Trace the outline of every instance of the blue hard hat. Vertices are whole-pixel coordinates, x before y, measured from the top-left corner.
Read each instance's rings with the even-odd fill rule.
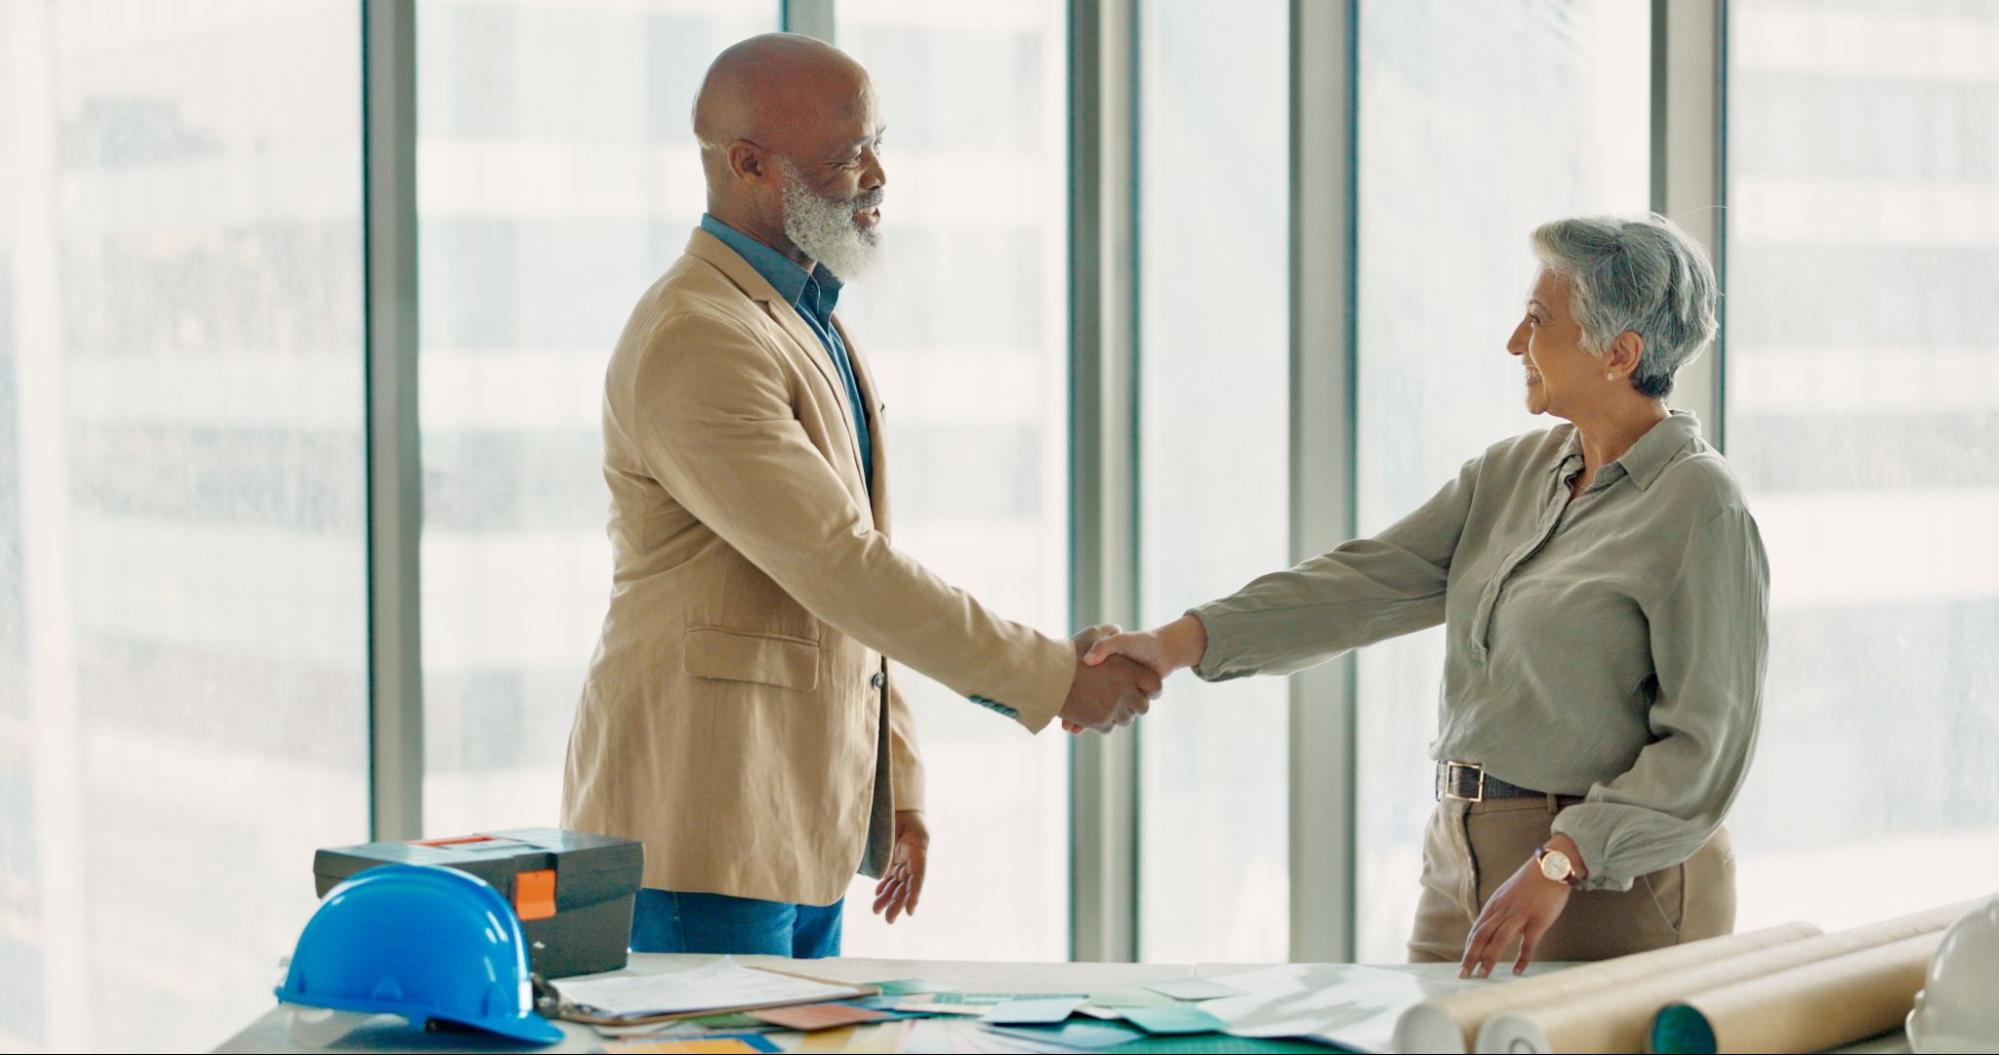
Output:
[[[549,1043],[563,1039],[561,1030],[533,1011],[525,942],[518,917],[498,892],[474,875],[443,866],[390,864],[363,870],[329,891],[299,937],[284,985],[275,991],[281,1002],[347,1011],[395,1014],[420,1027],[433,1018],[463,1024],[520,1040]]]

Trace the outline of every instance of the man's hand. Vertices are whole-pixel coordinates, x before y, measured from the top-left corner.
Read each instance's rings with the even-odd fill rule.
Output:
[[[1460,978],[1487,978],[1500,958],[1517,937],[1521,944],[1513,969],[1516,975],[1525,971],[1537,943],[1563,912],[1572,893],[1567,882],[1549,879],[1542,873],[1538,859],[1531,857],[1490,897],[1470,931],[1461,963]],[[1556,836],[1573,862],[1581,859],[1566,836]]]
[[[913,915],[919,900],[926,872],[929,836],[920,810],[896,811],[894,818],[894,843],[890,864],[877,884],[872,909],[875,914],[885,914],[885,921],[892,925],[901,914]]]
[[[1114,624],[1094,627],[1075,638],[1082,651],[1081,665],[1087,667],[1099,667],[1109,661],[1132,662],[1144,667],[1161,681],[1176,670],[1199,664],[1207,645],[1205,626],[1195,616],[1189,615],[1151,631],[1123,633]],[[1084,726],[1069,719],[1065,711],[1063,727],[1072,734],[1081,732]]]
[[[1150,701],[1157,698],[1161,685],[1159,677],[1143,665],[1121,658],[1095,666],[1085,664],[1081,659],[1098,640],[1117,635],[1117,626],[1097,626],[1084,631],[1074,639],[1079,661],[1067,698],[1060,713],[1064,728],[1073,733],[1088,729],[1104,732],[1127,724],[1148,710]]]

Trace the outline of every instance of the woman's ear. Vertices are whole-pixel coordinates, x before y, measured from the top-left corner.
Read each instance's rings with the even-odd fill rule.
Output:
[[[1642,358],[1644,347],[1642,338],[1633,331],[1627,330],[1618,334],[1613,340],[1604,358],[1605,370],[1613,370],[1620,375],[1627,376],[1635,372]]]

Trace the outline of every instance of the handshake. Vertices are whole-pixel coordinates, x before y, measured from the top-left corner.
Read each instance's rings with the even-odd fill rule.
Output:
[[[1190,614],[1150,631],[1124,632],[1114,625],[1101,625],[1084,630],[1073,639],[1078,655],[1077,669],[1059,717],[1065,730],[1075,735],[1086,729],[1104,732],[1126,725],[1149,709],[1149,703],[1160,695],[1164,679],[1176,670],[1197,665],[1207,649],[1206,629],[1197,617]]]

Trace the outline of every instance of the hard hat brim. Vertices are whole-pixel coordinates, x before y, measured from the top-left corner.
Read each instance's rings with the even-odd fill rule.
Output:
[[[462,1023],[469,1026],[511,1038],[539,1044],[555,1043],[561,1041],[565,1035],[561,1028],[537,1013],[528,1013],[518,1018]]]
[[[394,1016],[405,1020],[418,1029],[432,1018],[514,1039],[540,1044],[556,1043],[564,1039],[565,1033],[552,1022],[536,1012],[526,1012],[517,1017],[473,1020],[442,1016],[427,1008],[384,1003],[380,1001],[306,996],[280,988],[275,992],[281,1002],[302,1008],[317,1008]]]

